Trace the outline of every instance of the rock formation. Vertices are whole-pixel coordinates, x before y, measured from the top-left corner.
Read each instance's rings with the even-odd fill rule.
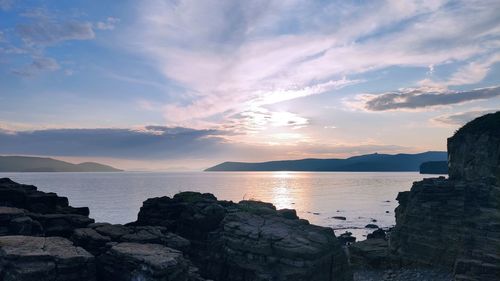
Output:
[[[202,275],[217,280],[246,281],[273,280],[309,280],[313,281],[326,280],[351,280],[352,278],[345,256],[331,228],[310,225],[307,221],[298,218],[294,210],[277,210],[272,204],[252,201],[242,201],[237,204],[225,201],[218,201],[213,195],[190,192],[185,192],[176,195],[172,198],[167,197],[148,199],[140,210],[137,222],[133,225],[162,225],[191,241],[191,247],[189,252],[195,265],[199,267]]]
[[[402,264],[420,264],[444,267],[454,271],[455,280],[498,280],[500,271],[500,112],[477,118],[457,131],[454,136],[448,139],[449,165],[449,180],[443,177],[428,179],[414,183],[411,191],[398,193],[399,205],[396,210],[396,225],[391,233],[390,246],[392,254],[399,259]]]
[[[353,280],[345,256],[331,229],[312,225],[297,217],[295,210],[277,210],[272,204],[250,201],[236,203],[218,200],[213,195],[188,192],[178,194],[172,198],[165,197],[146,200],[139,214],[137,222],[126,225],[114,225],[106,223],[96,223],[88,217],[88,208],[76,208],[69,206],[67,198],[39,191],[34,186],[18,184],[8,179],[0,179],[0,281],[27,280],[111,281],[130,280],[206,281],[205,277],[223,281],[276,280],[309,280],[314,281]]]

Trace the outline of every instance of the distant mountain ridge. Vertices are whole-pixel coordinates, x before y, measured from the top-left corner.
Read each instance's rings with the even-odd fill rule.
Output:
[[[0,156],[0,172],[118,172],[122,170],[103,164],[92,162],[87,162],[76,164],[50,158],[40,157],[16,156]]]
[[[370,172],[395,171],[419,171],[420,165],[425,162],[432,161],[447,161],[447,152],[437,151],[429,151],[416,154],[397,154],[393,155],[376,153],[372,154],[356,156],[345,159],[311,159],[291,160],[273,161],[256,163],[236,162],[225,162],[209,168],[204,171],[326,171],[347,171]]]

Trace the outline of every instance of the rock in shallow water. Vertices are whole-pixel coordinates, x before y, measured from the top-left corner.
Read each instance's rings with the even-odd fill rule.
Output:
[[[47,280],[56,281],[81,281],[86,280],[90,281],[95,280],[95,261],[93,256],[82,248],[76,247],[69,240],[59,237],[42,237],[20,236],[4,236],[0,238],[0,275],[3,281],[43,281]]]

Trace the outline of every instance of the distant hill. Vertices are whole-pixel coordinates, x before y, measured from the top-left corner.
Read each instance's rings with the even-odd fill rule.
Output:
[[[74,164],[50,158],[19,156],[0,156],[0,172],[116,172],[123,171],[110,166],[92,162],[86,162],[78,164]]]
[[[420,174],[448,174],[448,162],[446,161],[427,161],[429,162],[425,162],[420,165]]]
[[[313,159],[291,160],[275,161],[256,163],[232,162],[225,162],[204,170],[207,171],[363,171],[367,172],[388,171],[419,171],[420,166],[423,162],[434,161],[447,161],[447,152],[432,151],[416,154],[398,154],[394,155],[384,154],[371,154],[351,157],[346,159]]]

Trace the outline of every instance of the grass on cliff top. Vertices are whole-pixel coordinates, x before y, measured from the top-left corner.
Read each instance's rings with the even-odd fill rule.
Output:
[[[455,132],[454,137],[458,137],[463,136],[467,134],[479,134],[487,132],[491,134],[496,136],[500,136],[500,111],[484,115],[475,119],[471,121]]]

